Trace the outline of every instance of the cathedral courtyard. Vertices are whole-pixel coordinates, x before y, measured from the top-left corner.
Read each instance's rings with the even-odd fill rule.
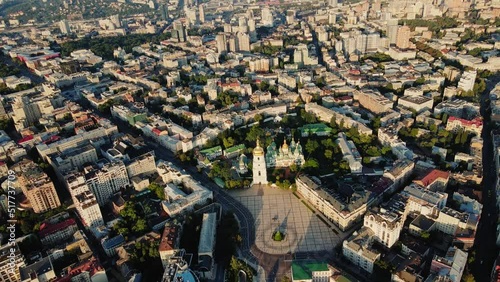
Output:
[[[331,252],[336,245],[341,243],[341,240],[347,236],[331,223],[326,224],[311,210],[298,198],[292,192],[263,185],[255,185],[251,189],[231,191],[231,195],[245,206],[252,214],[255,220],[255,246],[263,252],[275,255],[325,252]],[[284,239],[277,241],[273,235],[278,231],[284,234]]]

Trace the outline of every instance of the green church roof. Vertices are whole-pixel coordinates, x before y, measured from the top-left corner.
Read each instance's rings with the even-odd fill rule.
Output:
[[[308,280],[312,279],[312,273],[316,271],[327,271],[328,269],[328,264],[324,263],[306,262],[302,262],[294,261],[292,264],[292,276],[293,280]]]

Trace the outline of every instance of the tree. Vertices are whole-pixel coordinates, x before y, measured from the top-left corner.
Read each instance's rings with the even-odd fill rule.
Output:
[[[10,119],[0,119],[0,130],[5,130],[8,126],[10,122]]]
[[[326,158],[330,160],[332,159],[333,154],[332,150],[327,149],[326,151],[325,149],[325,154],[324,152]]]
[[[152,192],[161,200],[165,200],[165,193],[163,187],[161,187],[158,183],[154,182],[148,186],[148,189]]]
[[[423,231],[420,235],[421,238],[425,240],[429,240],[430,236],[430,233],[426,231]]]
[[[474,282],[476,281],[474,277],[471,273],[468,273],[463,279],[464,282]]]
[[[336,145],[334,141],[330,138],[326,139],[325,139],[321,141],[321,143],[324,147],[329,148],[334,148]]]
[[[414,82],[414,86],[424,85],[423,84],[425,83],[425,79],[424,77],[420,77]]]
[[[305,150],[310,154],[311,154],[319,147],[319,143],[316,140],[308,139],[307,144],[306,142]]]
[[[308,169],[315,169],[319,168],[319,164],[317,160],[313,158],[311,158],[304,162],[303,169],[307,170]]]
[[[264,130],[257,125],[254,125],[250,130],[248,134],[247,135],[245,140],[249,142],[256,142],[257,139],[259,139],[264,136]]]
[[[142,233],[146,231],[147,229],[147,224],[145,219],[140,219],[133,225],[132,230],[132,231],[138,233]]]
[[[315,115],[306,111],[303,108],[301,111],[301,117],[306,123],[310,124],[317,123],[317,119]]]
[[[227,137],[229,138],[224,138],[223,140],[223,144],[226,149],[231,147],[234,146],[235,141],[234,140],[232,137]]]

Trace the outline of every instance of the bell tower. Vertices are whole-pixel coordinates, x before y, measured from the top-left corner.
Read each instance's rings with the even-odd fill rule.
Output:
[[[262,147],[260,147],[260,143],[257,139],[257,144],[253,151],[253,184],[261,184],[265,185],[268,183],[267,178],[266,164],[265,160],[264,151]]]

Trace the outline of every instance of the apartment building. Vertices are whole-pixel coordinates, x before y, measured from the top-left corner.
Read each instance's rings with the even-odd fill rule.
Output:
[[[84,168],[86,183],[95,196],[100,206],[102,206],[109,202],[109,199],[117,192],[126,187],[130,184],[126,168],[123,162],[117,161],[109,162],[105,160],[100,160],[98,164],[89,165]]]
[[[0,282],[5,282],[20,281],[21,279],[20,272],[20,268],[24,267],[26,264],[23,256],[19,249],[18,245],[11,246],[10,244],[6,244],[0,247]],[[13,248],[14,252],[11,251]]]
[[[96,198],[94,194],[90,190],[89,186],[87,184],[84,173],[78,172],[74,172],[65,176],[65,182],[68,189],[70,193],[80,219],[84,226],[92,229],[104,225],[103,217]]]
[[[389,248],[390,248],[398,241],[400,232],[401,232],[406,216],[398,214],[392,211],[388,211],[384,209],[374,209],[366,213],[364,220],[364,227],[368,227],[373,231],[375,240]]]
[[[346,230],[356,222],[360,220],[365,213],[367,208],[372,202],[369,191],[356,191],[354,192],[346,198],[335,190],[324,187],[318,179],[312,178],[306,175],[301,175],[296,178],[297,192],[301,194],[307,201],[327,217],[331,221],[340,227],[341,230]]]
[[[376,114],[379,114],[387,112],[391,110],[393,106],[393,102],[388,99],[379,93],[372,90],[366,89],[356,90],[354,93],[354,99],[359,101],[360,104],[365,108]]]
[[[169,262],[170,258],[172,258],[179,250],[180,237],[181,225],[167,224],[164,229],[162,235],[159,247],[159,252],[163,267],[166,268]]]
[[[356,266],[360,267],[369,273],[373,273],[373,268],[375,261],[379,259],[382,253],[371,247],[375,239],[374,233],[369,227],[364,226],[359,230],[354,232],[348,239],[343,241],[342,250],[343,256]]]
[[[41,224],[38,234],[42,244],[46,245],[50,245],[57,244],[71,237],[78,229],[75,219],[70,218],[56,223],[45,222]]]
[[[52,181],[38,165],[29,160],[25,159],[19,163],[17,163],[13,169],[17,174],[19,184],[24,194],[29,201],[35,213],[42,213],[56,208],[61,205],[59,198],[54,185]]]
[[[461,129],[471,132],[475,133],[478,136],[480,136],[483,128],[483,122],[481,118],[473,118],[475,119],[469,121],[464,119],[451,116],[450,118],[449,116],[446,126],[446,130],[456,132]]]

